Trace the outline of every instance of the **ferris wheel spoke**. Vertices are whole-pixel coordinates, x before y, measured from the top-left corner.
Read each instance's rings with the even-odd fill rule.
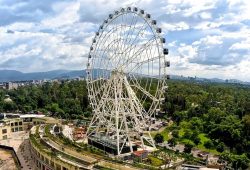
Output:
[[[152,39],[150,40],[145,44],[142,45],[138,50],[134,52],[132,56],[125,61],[127,62],[124,62],[123,66],[128,64],[129,63],[133,61],[133,59],[134,59],[140,55],[141,55],[141,52],[146,51],[145,48],[146,50],[149,46],[153,45],[149,43],[154,40]],[[131,47],[131,49],[130,52],[132,49]]]
[[[134,67],[133,67],[128,71],[131,72],[132,72],[143,65],[148,63],[151,62],[155,61],[156,60],[160,60],[158,59],[162,57],[159,56],[158,56],[145,60],[138,62],[135,63]]]
[[[131,39],[128,43],[132,45],[136,42],[137,39],[141,32],[142,31],[148,26],[144,24],[148,24],[147,23],[145,20],[142,26],[137,33],[135,37],[136,38]],[[124,50],[122,51],[126,52],[127,52],[127,51],[129,47]],[[133,40],[132,42],[130,41]]]
[[[130,42],[125,43],[128,44],[134,44],[141,32],[142,31],[147,27],[147,23],[144,19],[144,21],[142,25],[136,35],[134,39],[131,38],[129,41]],[[122,49],[123,53],[126,52],[129,47],[127,48],[124,49],[126,50]],[[134,41],[131,42],[132,39]],[[134,31],[133,34],[134,36]],[[136,30],[135,28],[134,30]]]
[[[126,51],[129,57],[130,56],[132,57],[136,51],[135,51],[138,46],[140,49],[140,47],[144,48],[143,47],[148,45],[145,44],[150,43],[153,45],[155,38],[154,36],[148,38],[147,40],[148,42],[141,43],[146,40],[145,39],[143,36],[138,36],[137,39],[139,40],[135,41],[133,42],[135,43],[131,43],[130,47],[133,47],[134,45],[134,48],[132,48],[128,51]],[[143,34],[142,32],[141,34]]]
[[[134,57],[134,55],[140,52],[142,52],[140,51],[148,48],[148,46],[153,46],[156,44],[153,44],[155,40],[155,37],[151,37],[148,41],[142,44],[140,44],[139,49],[138,48],[136,52],[135,50],[132,54],[129,55],[133,57]],[[133,49],[136,49],[134,48],[130,49],[132,50],[126,51],[130,53]],[[136,48],[138,45],[135,45]]]
[[[160,99],[154,98],[156,97],[152,95],[140,86],[136,84],[137,85],[134,84],[130,86],[138,88],[141,92],[142,92],[154,102],[158,101]]]
[[[128,32],[127,36],[126,40],[127,39],[123,45],[123,51],[125,49],[126,45],[127,43],[128,45],[128,39],[129,41],[130,42],[133,36],[136,29],[135,30],[136,24],[138,21],[138,17],[135,17],[135,15],[133,15],[133,19],[131,21],[130,28]],[[132,24],[133,26],[134,27],[131,26]]]
[[[136,87],[138,89],[142,92],[154,102],[160,100],[158,99],[154,96],[151,94],[146,90],[142,87],[141,86],[138,82],[136,78],[133,76],[135,75],[132,75],[134,78],[132,78],[133,84],[131,84],[132,87]]]
[[[100,87],[98,87],[100,88],[96,87],[95,86],[96,90],[94,93],[95,96],[97,96],[101,94],[107,87],[106,87],[108,83],[108,79],[106,83],[104,81],[101,87],[99,84]],[[93,85],[94,87],[94,82]]]
[[[97,53],[95,52],[100,50],[98,49],[102,49],[101,47],[105,46],[103,45],[107,43],[107,40],[109,40],[111,34],[112,35],[120,28],[117,26],[115,27],[111,29],[105,34],[104,35],[103,37],[99,38],[97,44],[96,42],[96,46],[93,52],[93,53]],[[103,33],[102,31],[101,36]]]

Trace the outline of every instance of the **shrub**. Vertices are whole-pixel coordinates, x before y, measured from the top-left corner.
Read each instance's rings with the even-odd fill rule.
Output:
[[[197,146],[201,141],[199,137],[198,136],[194,138],[193,141]]]
[[[164,139],[163,135],[162,135],[158,133],[157,133],[154,138],[155,142],[157,143],[161,143],[165,140]]]
[[[176,138],[172,137],[174,138],[169,139],[168,142],[169,146],[171,147],[175,147],[177,143],[176,140]]]
[[[214,146],[213,142],[210,140],[208,140],[204,142],[204,146],[208,149],[212,149]]]
[[[172,135],[174,138],[178,138],[179,136],[179,131],[178,130],[174,130],[172,131]]]
[[[194,146],[194,145],[190,143],[186,143],[188,144],[185,144],[184,148],[184,152],[187,153],[191,153],[191,151]]]
[[[220,142],[216,147],[216,149],[217,151],[222,153],[224,150],[225,146],[223,142]]]

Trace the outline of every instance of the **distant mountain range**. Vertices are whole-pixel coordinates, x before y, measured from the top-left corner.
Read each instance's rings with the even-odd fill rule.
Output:
[[[85,77],[86,75],[86,70],[56,70],[44,72],[22,73],[24,72],[22,72],[14,70],[0,70],[0,82],[18,81],[33,80],[53,79],[63,79],[79,77]],[[250,85],[250,82],[246,82],[235,79],[223,80],[224,79],[213,78],[213,79],[194,77],[187,77],[175,75],[171,75],[171,79],[180,80],[187,80],[204,82],[208,82],[227,83],[234,83],[241,84]],[[96,72],[97,74],[97,69]]]
[[[49,79],[64,78],[83,77],[85,77],[86,73],[85,70],[55,70],[46,72],[42,72],[24,73],[19,71],[13,70],[0,70],[0,82],[18,81],[31,80],[38,80]]]

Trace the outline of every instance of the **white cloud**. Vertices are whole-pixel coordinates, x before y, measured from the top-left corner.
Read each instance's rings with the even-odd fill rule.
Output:
[[[161,0],[156,2],[152,0],[113,0],[109,1],[105,0],[94,0],[54,1],[44,0],[43,2],[32,0],[28,2],[0,1],[0,15],[3,16],[0,21],[0,68],[15,69],[23,71],[41,71],[64,68],[69,69],[82,69],[86,64],[86,58],[82,57],[87,55],[94,33],[102,22],[108,15],[121,7],[136,6],[143,8],[146,12],[150,13],[153,19],[157,19],[159,28],[161,27],[167,42],[166,46],[170,49],[171,71],[175,74],[179,74],[191,76],[228,78],[237,78],[250,81],[250,72],[249,68],[250,62],[250,57],[249,53],[250,45],[250,1],[242,0],[209,0],[205,1],[183,0]]]
[[[201,14],[200,12],[200,17],[203,19],[211,19],[212,15],[211,17],[211,13],[206,12],[202,12]]]
[[[190,45],[186,45],[188,46],[179,47],[178,50],[179,54],[184,58],[187,60],[188,60],[196,56],[197,54],[197,49],[194,47]]]
[[[214,45],[218,45],[223,43],[222,38],[221,36],[211,36],[209,35],[204,38],[202,38],[198,41],[193,42],[192,44],[197,46],[198,45],[203,45],[207,46]]]
[[[54,16],[44,20],[41,22],[42,26],[48,28],[52,28],[61,27],[65,25],[73,24],[79,20],[79,16],[77,12],[78,11],[80,7],[80,3],[78,2],[70,2],[66,3],[58,3],[53,5],[53,9],[58,12],[58,15]]]
[[[178,31],[185,30],[189,29],[189,25],[187,23],[183,22],[179,22],[179,23],[172,24],[168,23],[161,23],[161,27],[166,31]]]
[[[250,51],[250,39],[248,36],[248,39],[244,41],[238,42],[232,45],[229,49],[232,50],[246,50]]]

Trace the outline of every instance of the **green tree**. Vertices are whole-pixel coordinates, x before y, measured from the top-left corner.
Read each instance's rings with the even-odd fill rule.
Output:
[[[185,144],[184,148],[184,152],[187,153],[191,153],[192,149],[194,146],[194,145],[190,143],[186,143],[188,144]]]
[[[198,145],[201,141],[199,137],[197,135],[193,140],[193,142],[196,144],[194,145]]]
[[[164,139],[163,135],[162,135],[158,133],[157,133],[154,138],[155,142],[157,143],[161,143],[165,140]]]
[[[179,136],[179,131],[178,130],[174,130],[172,131],[172,135],[174,138],[178,138]]]
[[[9,112],[13,112],[17,110],[17,107],[15,103],[13,102],[4,102],[3,105],[3,110]]]
[[[217,151],[222,153],[225,149],[225,146],[223,142],[220,142],[216,147],[216,149]]]
[[[244,125],[245,132],[247,136],[250,136],[250,113],[249,115],[245,115],[243,118],[243,121],[242,121]]]
[[[208,140],[204,142],[204,146],[208,149],[212,149],[214,146],[213,142],[210,140]]]
[[[175,147],[177,143],[176,137],[175,139],[174,137],[168,140],[169,147],[170,146],[171,147]]]
[[[192,130],[188,129],[184,129],[184,133],[183,137],[187,139],[191,139],[192,135],[193,131],[192,133]]]

